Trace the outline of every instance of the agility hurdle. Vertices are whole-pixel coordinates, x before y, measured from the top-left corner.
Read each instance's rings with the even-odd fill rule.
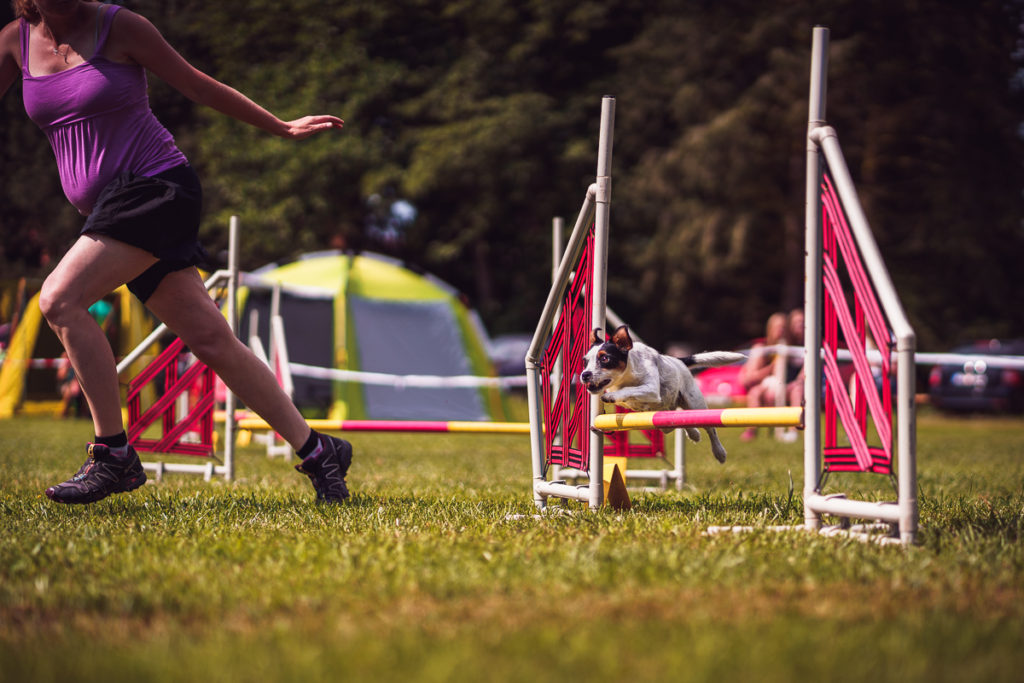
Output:
[[[642,431],[645,441],[640,443],[631,442],[628,435],[608,432],[604,448],[608,450],[608,455],[630,459],[659,459],[667,463],[665,432],[661,430],[647,429]],[[673,461],[671,469],[646,469],[628,466],[621,473],[627,483],[630,479],[647,481],[654,480],[660,484],[656,490],[667,491],[670,480],[674,482],[677,490],[683,490],[686,478],[685,455],[685,436],[676,431],[673,443]],[[554,217],[552,224],[552,283],[557,282],[557,275],[562,257],[564,220],[560,217]],[[572,467],[562,468],[556,464],[550,467],[551,478],[557,480],[576,480],[589,474]],[[627,323],[609,306],[605,308],[606,320],[613,327],[619,327]],[[550,379],[556,387],[563,382],[559,356],[550,373]],[[636,341],[643,341],[634,331],[630,331]],[[555,320],[562,314],[560,306]]]
[[[138,450],[200,456],[208,459],[205,464],[192,464],[156,462],[142,462],[144,469],[154,471],[159,482],[165,472],[200,474],[208,481],[215,475],[221,475],[230,482],[234,476],[235,420],[227,419],[224,426],[224,450],[222,464],[215,464],[215,450],[212,431],[214,406],[213,373],[197,360],[178,379],[177,368],[171,367],[178,359],[177,351],[182,345],[179,339],[129,384],[128,419],[127,429],[130,443]],[[168,373],[168,388],[177,395],[187,392],[193,380],[202,382],[204,394],[196,408],[185,415],[183,420],[178,421],[174,401],[161,399],[148,410],[143,411],[137,397],[145,383],[155,378],[162,371]],[[218,270],[206,279],[205,286],[208,291],[227,286],[227,319],[232,332],[237,332],[236,305],[238,270],[238,217],[232,215],[229,225],[229,266],[227,270]],[[170,330],[162,323],[116,366],[118,375],[125,372]],[[157,419],[162,422],[164,434],[160,440],[142,439],[144,430]],[[199,426],[200,444],[184,442],[179,438],[193,426]],[[236,396],[227,390],[224,413],[235,415]]]
[[[586,502],[592,510],[600,507],[603,501],[603,435],[589,431],[589,425],[602,409],[599,397],[574,390],[572,379],[589,342],[589,330],[605,327],[607,250],[611,192],[611,165],[615,101],[613,97],[607,96],[602,99],[596,182],[590,185],[558,268],[525,359],[529,413],[534,503],[543,511],[550,496]],[[572,487],[563,479],[547,480],[548,466],[569,467],[588,472],[589,485]],[[553,372],[562,379],[554,389],[551,382]],[[577,305],[582,296],[583,307]]]
[[[526,358],[527,384],[531,433],[534,503],[540,510],[545,508],[550,497],[584,501],[594,510],[603,504],[604,434],[594,421],[606,419],[611,426],[618,420],[643,420],[626,414],[602,416],[604,405],[598,396],[591,396],[580,388],[574,379],[582,368],[582,357],[589,346],[590,330],[604,329],[607,314],[606,297],[607,256],[611,182],[610,176],[615,99],[605,96],[602,105],[596,182],[589,187],[567,246],[561,258],[547,299]],[[684,477],[683,456],[677,451],[676,470],[646,470],[626,475],[639,475],[643,478],[675,478],[680,488]],[[788,412],[784,418],[775,413],[766,413],[756,419],[757,424],[786,425],[799,423],[799,413]],[[717,427],[722,419],[721,411],[709,411],[696,417]],[[582,475],[589,477],[589,484],[580,486],[571,485],[565,480]],[[634,428],[652,430],[648,423]],[[677,448],[683,438],[677,435]]]
[[[904,546],[914,542],[918,521],[916,468],[915,335],[879,251],[846,164],[835,130],[825,123],[828,28],[814,28],[808,122],[805,287],[805,347],[823,351],[805,355],[807,409],[809,414],[822,414],[820,378],[825,374],[825,435],[819,420],[812,421],[805,433],[804,466],[805,528],[821,531],[823,514],[839,516],[845,526],[851,517],[890,524]],[[850,500],[840,495],[823,495],[822,487],[828,471],[892,472],[894,426],[898,461],[897,502],[890,504]],[[893,407],[890,382],[883,380],[881,396],[875,390],[865,352],[868,332],[882,355],[883,378],[889,376],[892,354],[896,357],[897,396]],[[858,397],[853,405],[840,380],[835,357],[842,339],[853,354]],[[867,446],[867,413],[871,416],[882,447]],[[837,415],[850,445],[838,443]],[[847,284],[840,280],[839,265],[846,265]],[[853,289],[853,313],[845,292]],[[827,466],[822,473],[822,452]],[[895,408],[896,424],[891,419]]]
[[[825,124],[828,28],[816,27],[813,33],[807,142],[805,297],[805,408],[809,418],[804,433],[804,524],[800,527],[769,527],[773,530],[793,528],[884,543],[913,544],[918,526],[916,465],[915,336],[880,254],[855,189],[834,129]],[[895,478],[897,502],[852,501],[843,494],[825,494],[823,488],[829,472],[875,472]],[[836,363],[846,345],[855,369],[856,397],[851,400]],[[869,340],[880,352],[883,379],[881,392],[876,391],[868,360]],[[894,402],[889,378],[895,355],[897,390]],[[711,527],[707,532],[746,531],[751,527]],[[869,445],[868,416],[881,446]],[[839,525],[823,526],[824,515],[839,517]],[[869,524],[850,525],[850,518],[873,521]],[[893,472],[894,440],[898,469]],[[872,533],[887,530],[889,535]],[[839,438],[841,428],[846,440]]]

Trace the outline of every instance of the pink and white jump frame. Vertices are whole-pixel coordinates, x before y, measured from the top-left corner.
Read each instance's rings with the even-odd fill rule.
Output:
[[[914,543],[918,522],[916,467],[915,351],[916,338],[877,246],[858,197],[834,129],[826,125],[827,59],[829,32],[827,28],[815,27],[813,34],[807,145],[805,296],[805,349],[815,352],[805,351],[805,411],[808,416],[820,416],[822,412],[821,378],[826,370],[827,351],[822,353],[823,312],[825,308],[822,283],[824,210],[822,199],[823,172],[822,159],[826,162],[839,200],[870,285],[889,325],[895,349],[897,389],[896,406],[897,503],[893,504],[851,500],[839,495],[823,495],[820,489],[822,446],[822,428],[820,419],[808,419],[804,435],[804,507],[805,527],[810,530],[822,529],[822,515],[872,520],[895,526],[900,542],[906,545]]]
[[[590,396],[576,401],[577,411],[582,411],[584,399],[589,403],[587,414],[573,412],[573,425],[567,425],[568,419],[557,426],[567,434],[559,440],[563,448],[569,449],[575,437],[588,465],[589,485],[571,486],[563,480],[548,481],[546,474],[546,436],[550,426],[544,424],[543,385],[549,389],[550,383],[547,371],[542,372],[541,359],[563,298],[571,286],[573,271],[580,257],[588,247],[592,249],[593,274],[587,294],[591,330],[605,328],[607,254],[611,193],[611,167],[615,101],[613,97],[605,96],[602,101],[596,182],[590,185],[556,274],[525,360],[528,396],[534,501],[539,509],[544,509],[550,496],[586,502],[592,510],[600,507],[603,501],[603,436],[588,429],[593,420],[601,411],[600,397]],[[566,339],[566,353],[579,354],[580,339]],[[566,392],[560,398],[567,403],[571,399]],[[552,433],[547,438],[554,440],[558,437]],[[591,243],[591,224],[593,220],[593,235]]]

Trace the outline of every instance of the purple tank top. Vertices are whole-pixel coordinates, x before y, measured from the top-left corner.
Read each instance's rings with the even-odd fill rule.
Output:
[[[27,114],[46,134],[54,151],[63,189],[70,202],[84,215],[91,213],[95,200],[104,187],[120,173],[129,172],[142,176],[152,176],[188,161],[175,144],[173,137],[155,117],[149,106],[145,68],[140,66],[116,63],[101,56],[114,16],[121,8],[117,6],[105,6],[98,10],[104,13],[93,57],[81,64],[61,72],[33,77],[29,70],[29,25],[22,17],[20,25],[24,102]]]

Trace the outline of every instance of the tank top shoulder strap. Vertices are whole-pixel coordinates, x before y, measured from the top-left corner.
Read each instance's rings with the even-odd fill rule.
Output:
[[[102,50],[109,34],[114,16],[121,8],[119,5],[112,5],[103,3],[98,10],[96,27],[95,54],[99,54]]]
[[[30,26],[24,17],[19,17],[19,32],[21,56],[21,63],[23,76],[30,76],[29,67],[29,38]]]

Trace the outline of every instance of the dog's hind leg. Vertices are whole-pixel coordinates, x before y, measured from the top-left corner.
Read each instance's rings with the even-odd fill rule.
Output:
[[[709,436],[713,455],[720,463],[724,463],[726,461],[727,453],[717,434],[717,429],[710,427],[705,429]]]
[[[685,409],[707,409],[707,403],[694,382],[692,381],[684,391],[680,391],[678,396],[680,405]],[[704,429],[708,434],[713,455],[721,464],[726,461],[727,453],[717,434],[717,430],[713,427],[708,427]],[[687,428],[687,434],[695,442],[700,440],[699,432],[692,428]]]

